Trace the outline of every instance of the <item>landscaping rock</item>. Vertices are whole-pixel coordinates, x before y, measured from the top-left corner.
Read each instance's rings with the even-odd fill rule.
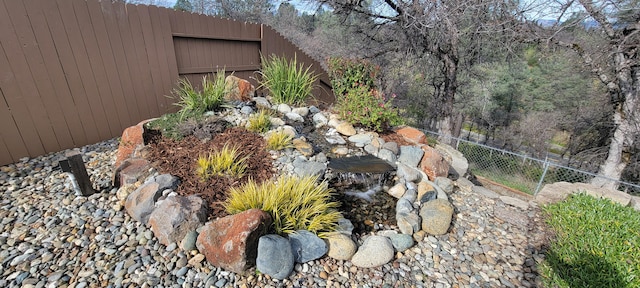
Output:
[[[292,111],[290,106],[286,104],[282,103],[277,105],[276,110],[281,113],[284,114],[290,113]]]
[[[628,194],[620,191],[616,191],[584,183],[578,183],[558,182],[551,184],[547,184],[536,194],[535,199],[539,204],[546,204],[558,202],[564,200],[569,195],[573,193],[582,192],[597,198],[607,198],[624,206],[629,206],[632,197]]]
[[[326,254],[328,250],[327,244],[315,234],[309,231],[304,230],[300,230],[293,233],[289,234],[289,240],[295,259],[296,263],[303,263],[314,260],[320,258]]]
[[[312,175],[310,176],[321,176],[325,174],[326,168],[326,164],[313,161],[309,161],[299,158],[297,158],[293,161],[294,173],[301,177]]]
[[[325,140],[330,144],[335,145],[342,145],[346,144],[346,140],[333,128],[329,128],[325,136]]]
[[[351,237],[341,233],[330,233],[326,239],[329,249],[327,254],[328,256],[337,260],[350,260],[355,253],[356,253],[357,247],[356,243],[351,239]]]
[[[473,189],[475,185],[469,180],[463,177],[459,177],[455,182],[456,186],[461,190],[466,192],[470,192],[474,190]]]
[[[252,108],[249,106],[244,106],[240,109],[240,113],[247,115],[249,115],[253,113],[254,112],[253,108]]]
[[[298,107],[296,108],[292,108],[292,112],[297,114],[303,117],[306,117],[309,113],[309,108],[305,107]]]
[[[453,213],[453,208],[449,202],[445,200],[439,199],[435,199],[435,200],[424,203],[420,211],[420,216],[422,219],[422,229],[429,234],[434,235],[442,235],[446,233],[450,226]]]
[[[256,262],[256,267],[260,272],[281,280],[287,278],[293,270],[295,264],[291,246],[288,240],[280,235],[270,234],[259,238]]]
[[[233,272],[240,273],[254,263],[257,255],[258,241],[260,237],[266,234],[272,222],[271,217],[266,213],[258,209],[251,209],[238,214],[224,217],[220,219],[209,222],[203,227],[197,239],[196,245],[199,251],[206,256],[207,261],[213,265]]]
[[[203,200],[195,194],[187,197],[179,196],[170,196],[165,199],[158,202],[157,206],[150,215],[148,222],[152,231],[160,243],[167,246],[171,243],[178,243],[183,240],[189,231],[193,231],[199,227],[206,220],[207,214],[206,206]]]
[[[434,199],[437,198],[437,193],[435,187],[426,180],[418,183],[417,199],[421,204]]]
[[[386,235],[390,240],[395,250],[399,252],[402,252],[409,248],[413,247],[414,241],[413,237],[411,234],[407,234],[403,233],[404,234],[396,234]]]
[[[189,252],[187,251],[197,250],[196,243],[198,235],[197,231],[193,230],[192,231],[188,231],[185,236],[181,241],[180,244],[180,248],[184,251]]]
[[[420,172],[414,168],[411,167],[402,163],[403,162],[399,162],[397,166],[397,176],[403,179],[407,182],[414,182],[420,180]]]
[[[429,180],[434,181],[438,177],[447,177],[449,172],[450,165],[440,153],[435,149],[426,145],[421,147],[424,154],[420,162],[420,167],[428,176]]]
[[[409,213],[396,213],[396,217],[397,225],[399,229],[402,234],[412,235],[420,230],[420,217],[414,211]]]
[[[499,199],[506,204],[516,207],[517,207],[524,210],[528,209],[529,205],[527,202],[513,197],[505,196],[500,196]]]
[[[310,157],[314,152],[313,146],[300,138],[296,138],[298,139],[293,139],[292,143],[295,149],[299,152],[306,157]]]
[[[452,180],[448,178],[444,177],[437,177],[434,182],[436,186],[437,186],[443,189],[442,190],[448,194],[452,193],[453,192],[454,184]]]
[[[288,112],[290,113],[286,113],[285,116],[286,117],[292,121],[297,122],[304,122],[304,118],[300,115],[296,113],[292,112]]]
[[[151,181],[145,183],[128,195],[125,204],[125,208],[128,213],[133,219],[146,225],[151,214],[155,207],[156,202],[162,195],[163,190],[159,183]]]
[[[270,120],[271,126],[276,127],[280,127],[285,125],[286,123],[285,121],[277,117],[271,117]]]
[[[364,151],[371,155],[378,156],[378,148],[371,144],[368,144],[364,146]]]
[[[398,158],[398,162],[402,163],[410,167],[417,167],[423,157],[424,152],[421,148],[414,146],[400,146],[400,154]]]
[[[406,198],[402,197],[404,198],[397,199],[399,200],[396,203],[396,209],[395,209],[397,214],[402,214],[400,213],[409,214],[413,210],[413,206],[411,201],[410,201]]]
[[[450,160],[450,165],[453,170],[457,175],[452,175],[453,179],[457,179],[461,177],[465,176],[468,171],[469,165],[468,161],[462,153],[451,146],[444,144],[440,143],[435,146],[436,150],[440,151],[441,153],[446,154]],[[451,170],[448,172],[452,172]]]
[[[354,228],[354,226],[350,220],[345,218],[340,218],[337,222],[338,226],[336,231],[346,235],[351,236]]]
[[[271,107],[271,103],[264,97],[254,97],[253,100],[256,104],[256,107],[264,109],[270,109]]]
[[[225,78],[225,90],[226,92],[224,98],[228,101],[241,101],[243,102],[251,100],[254,95],[255,97],[255,87],[248,81],[232,75],[230,75]]]
[[[125,185],[129,185],[141,180],[148,176],[150,168],[150,164],[147,160],[140,158],[125,159],[120,166],[116,168],[113,179],[112,183],[115,187],[119,187]]]
[[[358,147],[363,147],[371,143],[372,139],[372,136],[369,134],[360,133],[349,137],[348,138],[349,141]]]
[[[118,147],[114,164],[114,171],[127,159],[131,158],[131,157],[138,146],[144,145],[144,141],[143,137],[144,131],[144,124],[154,119],[149,119],[141,122],[136,125],[128,127],[123,131]]]
[[[426,139],[426,135],[421,131],[415,128],[407,126],[402,126],[404,127],[399,127],[395,129],[394,130],[395,133],[403,137],[407,141],[417,145],[423,144],[427,144]]]
[[[386,149],[380,149],[377,154],[377,158],[378,157],[384,160],[385,160],[390,163],[395,163],[397,160],[396,153],[393,152],[393,151]]]
[[[409,201],[408,202],[412,203],[416,201],[417,197],[417,190],[413,189],[407,189],[403,196],[402,195],[401,199],[405,199]],[[408,182],[411,183],[413,182]]]
[[[328,119],[321,113],[317,113],[313,115],[312,120],[315,127],[318,128],[327,125],[328,121]]]
[[[406,191],[405,185],[401,183],[397,183],[389,189],[387,193],[392,196],[398,199],[402,197]]]
[[[386,149],[392,152],[396,155],[399,153],[399,147],[397,143],[395,142],[387,142],[382,145],[382,148]]]
[[[392,244],[388,237],[374,235],[367,237],[352,258],[351,261],[356,267],[369,268],[380,266],[385,264],[392,260],[394,256],[394,249]]]
[[[293,138],[297,138],[298,136],[297,132],[294,127],[288,125],[284,125],[284,126],[278,128],[278,129],[287,135],[291,136]]]
[[[346,122],[342,121],[344,122],[341,122],[335,126],[336,131],[341,134],[347,136],[352,136],[356,134],[356,130],[354,128],[350,123]]]
[[[476,193],[481,194],[487,197],[492,199],[496,199],[500,197],[500,195],[493,191],[481,186],[472,186],[472,191]]]

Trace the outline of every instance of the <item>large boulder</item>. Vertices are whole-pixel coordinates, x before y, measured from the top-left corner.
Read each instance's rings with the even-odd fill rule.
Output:
[[[433,235],[442,235],[446,233],[449,228],[452,218],[453,212],[453,208],[449,202],[445,200],[441,199],[436,199],[431,201],[424,203],[420,211],[420,216],[422,219],[422,229],[427,233]]]
[[[117,171],[118,169],[125,160],[131,158],[134,153],[139,147],[144,145],[144,141],[143,136],[145,131],[143,126],[148,122],[154,120],[152,119],[141,121],[141,122],[133,126],[126,128],[123,132],[121,138],[119,142],[118,149],[116,153],[116,158],[114,164],[114,171]]]
[[[132,184],[145,178],[149,173],[150,168],[150,164],[148,160],[141,158],[132,158],[128,159],[125,159],[119,167],[117,167],[113,175],[113,179],[112,183],[114,187],[118,187]]]
[[[552,184],[547,184],[535,195],[535,201],[541,204],[546,204],[558,202],[564,200],[569,195],[573,193],[584,192],[587,194],[597,198],[606,198],[611,200],[624,206],[629,206],[632,198],[629,194],[622,192],[600,187],[585,183],[556,182]]]
[[[255,93],[255,87],[248,81],[232,75],[230,75],[225,78],[225,89],[227,93],[225,95],[225,100],[232,101],[240,101],[245,102],[251,100]]]
[[[424,156],[424,151],[420,147],[414,146],[400,146],[400,154],[397,161],[406,165],[410,167],[416,167],[420,164],[421,160]]]
[[[293,233],[289,234],[289,241],[291,245],[292,250],[295,257],[295,261],[299,263],[303,263],[317,259],[323,256],[327,253],[328,249],[326,243],[315,234],[309,231],[305,230],[300,230]]]
[[[204,254],[208,262],[215,266],[237,273],[241,273],[246,270],[249,266],[254,264],[257,256],[258,241],[261,236],[265,235],[272,222],[270,215],[258,209],[251,209],[241,213],[224,217],[220,219],[209,222],[203,227],[197,239],[196,245],[200,253]]]
[[[167,189],[171,190],[175,190],[179,184],[179,180],[177,177],[167,174],[163,174],[153,177],[149,177],[144,184],[128,195],[125,202],[125,208],[131,217],[137,221],[141,222],[146,225],[148,223],[149,217],[155,208],[156,201],[162,196],[162,192]]]
[[[171,243],[179,243],[184,239],[188,232],[196,230],[206,219],[207,214],[205,202],[200,197],[193,195],[187,197],[171,195],[165,199],[158,202],[157,206],[150,215],[148,223],[159,242],[167,246]]]
[[[434,181],[438,177],[448,177],[450,165],[447,161],[437,150],[429,146],[425,145],[421,147],[424,154],[420,163],[420,167],[424,173],[428,176],[429,180]]]
[[[276,279],[284,279],[289,276],[293,270],[295,263],[291,245],[287,239],[278,235],[271,234],[260,237],[259,239],[256,263],[256,269]]]
[[[394,248],[390,239],[384,236],[375,235],[367,237],[352,258],[351,261],[356,267],[369,268],[380,266],[385,264],[392,260],[394,256]]]
[[[398,135],[402,137],[407,141],[414,144],[418,145],[423,144],[427,144],[427,142],[426,135],[421,131],[415,128],[407,126],[403,126],[395,129],[394,128],[394,132]]]
[[[450,164],[452,169],[448,172],[454,172],[458,175],[454,175],[453,179],[457,179],[464,176],[468,172],[469,165],[468,161],[462,153],[454,148],[452,146],[440,143],[435,146],[436,150],[440,151],[442,154],[446,154],[450,160]]]

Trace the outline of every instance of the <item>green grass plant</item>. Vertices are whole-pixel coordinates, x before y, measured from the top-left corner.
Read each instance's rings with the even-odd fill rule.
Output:
[[[581,193],[567,197],[565,201],[549,205],[543,208],[547,215],[546,221],[556,234],[556,238],[552,243],[544,261],[539,266],[543,282],[546,287],[640,287],[640,213],[629,207],[624,207],[607,199],[597,199],[585,194]]]
[[[284,57],[280,57],[273,55],[267,58],[262,56],[262,68],[260,85],[268,89],[275,103],[284,103],[290,105],[299,105],[304,103],[311,94],[318,76],[311,71],[311,66],[305,67],[297,62],[297,56],[294,56],[294,59],[289,61]]]
[[[187,121],[199,121],[203,115],[192,111],[187,111],[182,113],[178,112],[174,113],[169,113],[165,114],[158,118],[148,123],[147,127],[151,129],[160,131],[163,136],[172,139],[177,140],[181,140],[185,136],[180,127],[181,124]]]
[[[267,146],[268,150],[277,150],[275,151],[282,150],[288,148],[292,148],[293,146],[292,142],[293,138],[292,136],[288,134],[283,131],[275,131],[268,134],[266,138]]]
[[[337,210],[339,203],[331,201],[332,191],[326,182],[318,183],[317,177],[312,176],[300,177],[282,175],[275,181],[269,181],[259,184],[251,180],[241,187],[231,187],[228,197],[224,205],[228,213],[235,214],[255,208],[265,211],[271,215],[275,232],[279,234],[288,234],[300,230],[307,230],[317,234],[321,237],[326,237],[326,233],[335,231],[338,219],[342,217],[341,213]]]
[[[248,120],[247,130],[257,133],[264,133],[270,130],[271,124],[271,116],[269,112],[265,109],[261,109],[260,111],[251,115]]]
[[[223,104],[226,91],[225,86],[225,70],[218,70],[212,81],[206,74],[202,79],[202,91],[197,90],[187,78],[180,78],[178,81],[178,88],[175,88],[172,93],[174,98],[178,101],[173,105],[180,107],[179,114],[182,120],[187,114],[199,114],[219,108]]]
[[[247,167],[245,163],[247,157],[239,158],[237,147],[229,147],[229,145],[225,144],[222,149],[210,153],[206,155],[200,155],[196,162],[197,164],[196,173],[203,182],[214,176],[228,176],[236,178],[242,177]]]

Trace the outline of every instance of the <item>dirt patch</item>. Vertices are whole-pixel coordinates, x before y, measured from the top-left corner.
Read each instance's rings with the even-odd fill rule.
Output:
[[[241,185],[252,179],[260,183],[271,178],[274,174],[270,155],[267,151],[265,141],[260,135],[235,126],[213,136],[211,140],[207,141],[200,140],[193,136],[188,136],[179,141],[164,137],[157,131],[150,131],[147,140],[149,149],[148,160],[162,173],[167,173],[179,177],[181,182],[176,192],[181,195],[197,195],[203,198],[209,206],[209,219],[226,216],[222,203],[226,200],[229,188]],[[202,181],[196,173],[197,160],[200,155],[205,155],[210,152],[219,150],[227,143],[232,147],[236,147],[239,158],[248,157],[246,161],[247,169],[243,177],[239,178],[234,178],[226,176],[212,176],[206,181]]]

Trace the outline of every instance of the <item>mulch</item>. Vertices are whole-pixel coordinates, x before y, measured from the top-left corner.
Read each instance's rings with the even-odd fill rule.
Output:
[[[227,128],[224,132],[215,135],[211,140],[205,141],[199,139],[194,136],[187,136],[180,140],[176,140],[164,137],[157,131],[149,131],[148,140],[149,153],[147,157],[154,167],[162,173],[167,173],[179,177],[181,182],[176,192],[182,196],[199,195],[209,205],[209,220],[228,215],[221,204],[226,200],[230,187],[236,187],[242,185],[252,179],[258,183],[270,179],[274,174],[270,155],[267,151],[264,138],[257,134],[240,127]],[[203,182],[196,173],[198,157],[220,149],[227,143],[232,147],[237,147],[238,158],[248,157],[245,161],[247,168],[243,177],[237,178],[226,176],[213,176]]]

